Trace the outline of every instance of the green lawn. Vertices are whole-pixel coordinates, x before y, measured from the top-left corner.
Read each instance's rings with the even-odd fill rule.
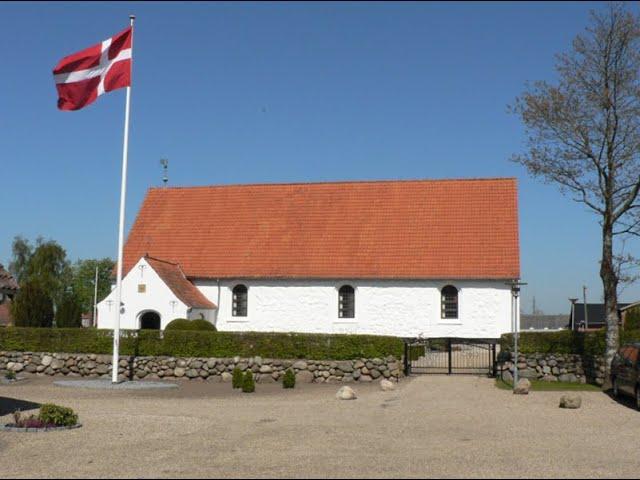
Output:
[[[603,391],[600,387],[594,385],[577,383],[561,382],[549,382],[538,380],[531,380],[531,391]],[[508,390],[513,390],[513,385],[497,377],[496,382],[496,386],[501,389]]]

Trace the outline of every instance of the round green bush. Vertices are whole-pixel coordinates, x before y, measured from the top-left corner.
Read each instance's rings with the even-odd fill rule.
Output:
[[[206,320],[202,319],[191,320],[191,328],[192,330],[201,331],[216,331],[216,329],[214,325],[210,322]]]
[[[283,378],[283,388],[294,388],[296,380],[294,371],[291,369],[287,369]]]
[[[78,415],[70,408],[60,406],[52,404],[45,404],[41,406],[38,419],[45,424],[52,424],[61,427],[66,427],[75,426],[78,422]]]
[[[191,330],[191,321],[187,319],[178,318],[173,320],[165,327],[165,331],[170,330],[181,330],[179,331]]]
[[[253,373],[250,369],[247,369],[244,375],[242,386],[242,391],[246,393],[251,393],[255,391],[255,383]]]
[[[235,389],[240,388],[242,387],[243,381],[244,376],[242,371],[239,367],[235,367],[233,370],[232,375],[232,387]]]
[[[180,331],[216,331],[214,325],[207,321],[202,319],[192,320],[180,318],[173,320],[166,326],[165,331],[169,330]]]

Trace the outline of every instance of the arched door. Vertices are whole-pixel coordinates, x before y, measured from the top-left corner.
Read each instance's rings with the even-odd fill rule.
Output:
[[[152,311],[148,311],[140,316],[140,329],[152,329],[159,330],[161,325],[160,316],[157,312]]]

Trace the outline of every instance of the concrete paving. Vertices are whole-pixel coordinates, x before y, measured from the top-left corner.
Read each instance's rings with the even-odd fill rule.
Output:
[[[0,478],[33,477],[129,477],[142,478],[165,477],[373,478],[380,477],[610,477],[640,477],[640,457],[637,452],[640,432],[640,413],[600,392],[582,392],[582,408],[573,411],[557,408],[561,392],[533,392],[527,396],[515,396],[509,391],[496,389],[491,379],[472,377],[423,376],[403,381],[395,391],[381,392],[377,385],[352,385],[359,395],[357,401],[339,401],[334,396],[340,385],[300,385],[294,390],[283,390],[280,385],[258,385],[254,395],[232,391],[230,384],[182,383],[177,391],[103,391],[54,388],[50,378],[39,378],[0,388],[0,401],[14,405],[51,402],[75,408],[84,426],[78,430],[40,434],[0,432]]]

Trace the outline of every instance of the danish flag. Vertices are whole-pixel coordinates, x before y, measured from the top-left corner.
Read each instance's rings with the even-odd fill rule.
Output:
[[[78,110],[94,102],[98,96],[110,91],[131,85],[132,37],[132,26],[115,35],[93,46],[63,58],[53,70],[54,78],[59,97],[57,106],[61,110]]]

